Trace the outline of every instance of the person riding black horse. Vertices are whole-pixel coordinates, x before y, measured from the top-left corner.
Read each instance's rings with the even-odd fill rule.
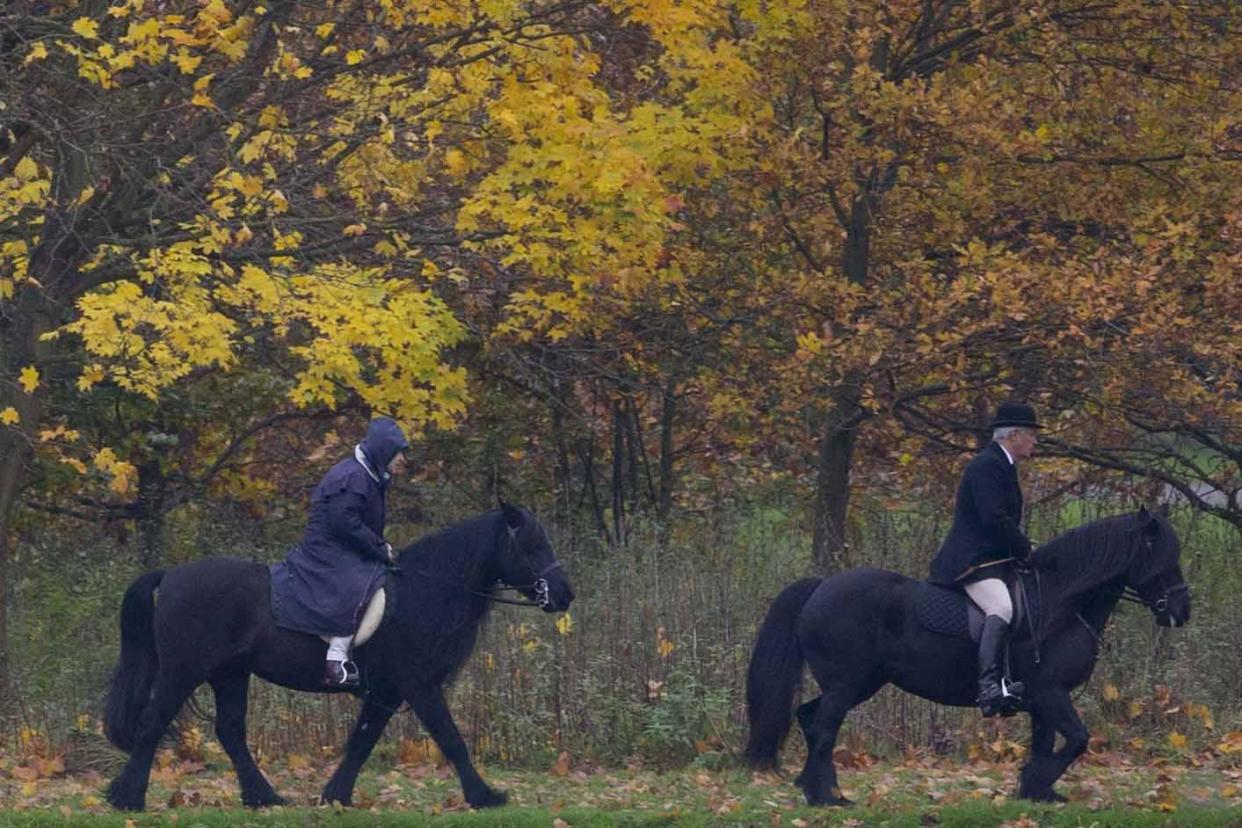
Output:
[[[361,616],[383,580],[387,567],[395,563],[392,546],[384,538],[386,496],[392,474],[398,472],[409,444],[397,423],[384,416],[371,421],[365,439],[354,448],[353,454],[330,468],[311,495],[311,514],[301,542],[292,549],[284,561],[271,567],[271,596],[274,614],[281,628],[330,637],[323,684],[350,687],[359,685],[358,670],[349,659],[349,650]]]
[[[961,586],[985,616],[979,647],[978,704],[985,718],[1017,711],[1024,688],[1020,682],[1007,682],[1003,666],[1014,611],[1005,578],[1008,562],[1029,560],[1033,546],[1020,527],[1024,501],[1017,473],[1017,461],[1029,458],[1037,441],[1036,430],[1041,429],[1032,406],[1017,401],[1001,404],[990,427],[993,440],[967,465],[957,491],[953,525],[931,565],[931,581],[945,586]]]

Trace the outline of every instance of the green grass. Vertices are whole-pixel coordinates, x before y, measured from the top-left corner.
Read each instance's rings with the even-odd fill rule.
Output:
[[[543,828],[563,824],[575,828],[602,826],[778,826],[828,826],[910,828],[941,826],[945,828],[1067,826],[1098,828],[1140,828],[1160,826],[1242,826],[1242,810],[1217,808],[1188,808],[1169,813],[1124,809],[1092,810],[1083,806],[1034,806],[1017,803],[973,803],[961,805],[893,812],[875,808],[780,811],[758,808],[745,808],[725,814],[677,809],[658,813],[630,810],[608,811],[587,808],[543,809],[514,808],[440,815],[372,810],[339,812],[331,809],[277,809],[261,812],[238,809],[190,809],[160,814],[89,814],[51,810],[17,814],[0,812],[0,828],[45,828],[68,825],[97,826],[101,828],[136,828],[175,825],[179,828],[349,828],[365,826],[421,826],[500,828]]]
[[[1242,772],[1229,763],[1214,767],[1160,761],[1149,764],[1089,764],[1073,769],[1059,789],[1072,800],[1068,805],[1038,805],[1009,799],[1017,766],[1013,761],[960,763],[931,757],[842,770],[843,792],[860,804],[846,809],[809,809],[787,777],[688,768],[670,772],[584,768],[561,774],[487,768],[486,778],[512,795],[509,807],[474,813],[464,806],[455,776],[449,769],[420,765],[363,773],[357,788],[355,809],[312,806],[330,771],[326,767],[268,768],[270,779],[294,805],[260,811],[241,809],[233,775],[218,766],[165,774],[152,780],[146,814],[117,814],[100,801],[104,780],[97,776],[40,780],[31,787],[0,777],[0,828],[77,825],[129,828],[170,825],[186,828],[237,826],[330,826],[336,828],[378,825],[495,826],[575,828],[590,826],[757,826],[781,828],[887,826],[967,826],[1121,828],[1149,826],[1242,826],[1242,796],[1235,787]]]

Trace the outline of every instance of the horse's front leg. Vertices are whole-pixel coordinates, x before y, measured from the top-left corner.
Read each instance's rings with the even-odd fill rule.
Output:
[[[369,697],[364,703],[358,719],[348,739],[344,757],[321,793],[321,801],[325,803],[337,802],[347,806],[352,804],[352,794],[358,773],[370,754],[400,702],[398,698],[378,697]]]
[[[1063,691],[1054,691],[1045,694],[1034,701],[1031,711],[1032,731],[1032,755],[1020,773],[1019,797],[1041,801],[1060,802],[1066,800],[1051,788],[1070,765],[1087,749],[1089,732],[1075,710],[1069,694]],[[1058,731],[1065,740],[1060,750],[1053,750]]]
[[[406,699],[445,757],[452,763],[458,774],[466,801],[474,808],[480,808],[504,805],[508,799],[507,794],[492,788],[485,783],[471,762],[467,747],[454,722],[445,700],[442,687],[436,686],[417,685],[408,687],[403,690]]]
[[[1032,710],[1030,714],[1031,730],[1031,739],[1030,756],[1020,772],[1018,797],[1046,801],[1064,801],[1066,799],[1046,785],[1043,790],[1039,790],[1038,767],[1034,764],[1037,758],[1045,762],[1052,754],[1055,746],[1056,730],[1049,725],[1044,715]]]

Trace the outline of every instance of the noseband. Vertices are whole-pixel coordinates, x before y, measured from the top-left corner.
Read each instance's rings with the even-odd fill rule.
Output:
[[[502,589],[520,592],[530,590],[534,591],[536,597],[533,601],[504,598],[496,595],[491,591],[474,591],[474,594],[496,603],[502,603],[516,606],[533,607],[545,609],[550,602],[550,592],[549,585],[545,576],[557,569],[561,568],[560,560],[555,560],[550,564],[532,575],[535,580],[525,584],[516,584],[504,583]],[[507,527],[507,554],[512,555],[516,542],[516,530],[511,527]]]
[[[507,599],[492,596],[490,600],[521,606],[530,606],[545,608],[550,602],[550,594],[548,582],[544,576],[561,567],[559,559],[550,564],[534,574],[534,579],[531,583],[518,585],[510,584],[504,584],[504,589],[516,591],[533,590],[536,597],[533,602]]]
[[[1153,613],[1160,614],[1167,612],[1170,596],[1189,591],[1189,585],[1183,582],[1170,587],[1163,592],[1158,598],[1150,599],[1143,596],[1141,591],[1129,588],[1121,596],[1123,600],[1141,604],[1149,608]]]

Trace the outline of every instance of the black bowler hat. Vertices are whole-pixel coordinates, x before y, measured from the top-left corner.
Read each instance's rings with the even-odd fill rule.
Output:
[[[987,428],[992,429],[1004,427],[1022,427],[1034,429],[1039,429],[1043,426],[1037,422],[1035,412],[1032,406],[1019,402],[1007,402],[1000,405],[997,410],[993,421]]]

